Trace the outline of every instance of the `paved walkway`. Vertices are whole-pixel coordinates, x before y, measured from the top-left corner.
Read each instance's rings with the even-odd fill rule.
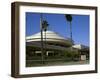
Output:
[[[34,63],[36,64],[32,63],[34,64],[30,63],[32,64],[27,64],[27,67],[31,67],[42,66],[58,66],[71,65],[76,65],[89,64],[89,63],[88,59],[87,61],[68,61],[70,62],[63,61],[59,61],[55,62],[57,61],[51,62],[44,62],[44,64],[43,64],[39,62],[40,63]]]

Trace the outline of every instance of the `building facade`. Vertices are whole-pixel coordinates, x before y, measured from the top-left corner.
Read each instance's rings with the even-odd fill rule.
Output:
[[[43,39],[43,46],[41,46],[41,34],[40,32],[30,36],[26,37],[26,50],[27,58],[25,59],[30,60],[28,59],[33,59],[35,60],[44,58],[45,60],[48,59],[46,60],[50,59],[65,60],[86,60],[86,55],[90,53],[88,53],[89,50],[87,49],[89,48],[82,45],[72,45],[75,43],[72,43],[71,39],[67,38],[65,38],[59,35],[59,34],[52,31],[45,31],[47,32],[43,32],[43,37],[42,35]],[[44,51],[41,51],[41,47],[43,50]]]

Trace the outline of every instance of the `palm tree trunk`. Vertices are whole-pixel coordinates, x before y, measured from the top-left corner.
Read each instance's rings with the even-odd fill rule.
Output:
[[[70,21],[70,33],[71,45],[73,45],[72,34],[72,23]],[[72,47],[71,46],[71,51],[73,51]],[[72,59],[73,61],[73,56]]]
[[[46,30],[45,32],[45,56],[46,54]]]
[[[41,34],[41,52],[42,62],[44,65],[44,50],[43,39],[43,35],[42,22],[42,12],[40,15],[40,22]]]
[[[73,43],[72,38],[72,23],[70,21],[70,35],[71,43]]]

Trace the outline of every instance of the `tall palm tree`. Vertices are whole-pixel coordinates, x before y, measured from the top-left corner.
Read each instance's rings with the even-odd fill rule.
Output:
[[[43,28],[42,24],[43,20],[43,14],[41,12],[40,17],[40,24],[41,36],[41,58],[42,56],[41,60],[42,58],[42,62],[44,65],[44,51],[43,38]]]
[[[45,54],[46,52],[46,32],[49,25],[47,21],[45,19],[42,23],[42,26],[45,33]]]
[[[72,15],[68,14],[66,14],[65,17],[68,22],[70,22],[70,35],[71,41],[73,44],[72,37]]]

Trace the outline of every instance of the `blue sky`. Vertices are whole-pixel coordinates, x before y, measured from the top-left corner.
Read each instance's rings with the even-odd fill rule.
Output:
[[[89,46],[89,15],[79,15],[75,14],[77,15],[72,15],[73,20],[72,21],[72,37],[76,45],[77,44],[81,44]],[[70,37],[70,27],[68,22],[67,22],[65,17],[64,14],[48,14],[44,13],[43,16],[43,20],[47,20],[49,24],[49,26],[48,30],[51,30],[58,33],[62,36],[66,38],[69,37]],[[32,35],[38,32],[40,32],[40,13],[36,13],[26,12],[26,36]]]

